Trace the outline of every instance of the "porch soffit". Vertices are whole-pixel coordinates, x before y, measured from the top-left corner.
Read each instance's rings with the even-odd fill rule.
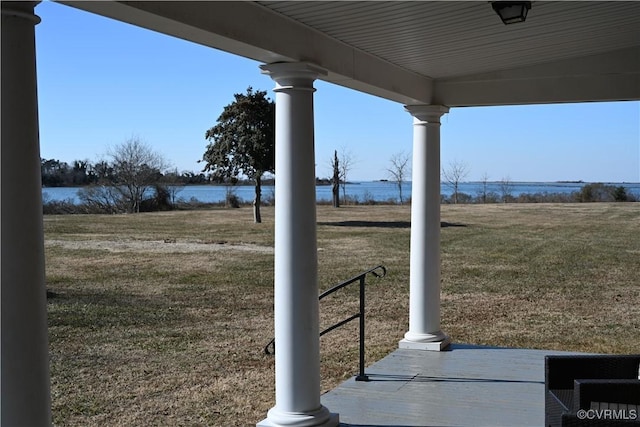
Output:
[[[267,2],[186,2],[166,1],[94,2],[63,2],[85,10],[267,63],[282,61],[306,61],[327,69],[325,80],[406,104],[437,103],[452,106],[494,105],[617,100],[640,100],[640,2],[558,2],[534,1],[526,23],[504,26],[486,1],[356,2],[297,1]]]

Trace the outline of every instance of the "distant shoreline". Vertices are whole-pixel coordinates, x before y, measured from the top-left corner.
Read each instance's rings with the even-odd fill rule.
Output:
[[[640,200],[640,183],[599,183],[571,182],[486,182],[473,181],[460,183],[456,200],[450,200],[453,195],[453,188],[445,182],[441,183],[441,203],[460,203],[533,202],[565,202],[591,200],[607,201],[607,194],[618,188],[623,187],[627,197],[622,197],[631,201]],[[224,203],[231,194],[240,203],[251,203],[255,196],[254,185],[191,184],[175,186],[173,197],[176,203],[209,204]],[[345,187],[339,186],[341,203],[352,204],[374,204],[378,203],[389,204],[399,203],[399,189],[397,183],[392,181],[363,181],[361,182],[348,182]],[[46,187],[42,189],[44,203],[62,202],[77,205],[82,203],[79,193],[83,187]],[[332,185],[317,185],[315,189],[317,203],[324,203],[333,199]],[[275,200],[275,185],[262,185],[262,202],[271,205]],[[402,182],[402,194],[403,202],[407,202],[411,199],[412,182]],[[579,195],[586,186],[591,186],[585,195]]]
[[[623,185],[640,186],[640,181],[624,181],[620,182],[614,181],[599,181],[567,180],[559,180],[557,181],[509,181],[510,184],[525,185],[542,185],[565,184],[585,185],[590,184],[619,185]],[[254,188],[254,184],[248,182],[244,182],[236,184],[212,183],[200,183],[178,184],[175,186],[182,187],[246,187]],[[380,180],[362,181],[347,181],[346,185],[360,185],[370,183],[381,183],[397,185],[397,182],[387,179],[378,179]],[[84,185],[67,185],[63,186],[42,186],[43,190],[47,189],[64,188],[82,188],[87,187]],[[460,185],[477,185],[484,184],[485,181],[462,181]],[[330,186],[332,183],[325,180],[319,180],[315,186]],[[274,180],[262,181],[262,187],[274,186]],[[500,184],[504,181],[487,181],[485,183],[495,185]],[[413,181],[403,181],[403,185],[405,184],[410,185]],[[441,186],[448,185],[442,181]]]

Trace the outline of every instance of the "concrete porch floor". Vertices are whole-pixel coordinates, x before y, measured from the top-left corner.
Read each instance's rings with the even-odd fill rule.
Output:
[[[395,351],[366,369],[370,382],[357,382],[352,378],[322,396],[322,403],[332,411],[340,414],[341,426],[365,427],[382,426],[406,427],[411,426],[544,426],[544,356],[552,354],[571,354],[566,352],[539,350],[489,347],[458,344],[452,344],[447,351],[437,352],[401,349]]]

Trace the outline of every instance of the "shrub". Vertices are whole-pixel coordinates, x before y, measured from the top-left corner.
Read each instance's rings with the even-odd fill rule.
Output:
[[[231,192],[227,193],[225,203],[226,207],[239,208],[240,208],[241,203],[241,199],[234,193]]]
[[[358,205],[359,203],[359,199],[357,195],[345,195],[343,198],[341,203],[345,205]]]
[[[62,200],[64,201],[52,201],[44,198],[43,203],[43,214],[48,215],[57,215],[72,214],[83,213],[79,206],[74,203],[72,199]]]
[[[119,193],[112,186],[94,185],[82,188],[78,192],[78,196],[82,203],[83,210],[87,213],[121,213],[127,211],[127,207],[124,203]]]
[[[156,184],[154,186],[155,193],[154,202],[154,207],[153,205],[154,210],[171,210],[172,206],[171,199],[171,193],[166,185]]]
[[[624,186],[617,186],[612,190],[612,194],[614,201],[619,202],[624,202],[628,201],[628,196],[626,190]]]
[[[600,183],[591,183],[583,186],[579,192],[575,193],[575,200],[581,202],[612,202],[610,201],[621,202],[632,201],[633,198],[630,199],[627,189],[623,186],[617,186],[607,185]]]
[[[374,195],[369,191],[365,191],[362,197],[362,201],[361,203],[365,205],[375,205],[376,203]]]

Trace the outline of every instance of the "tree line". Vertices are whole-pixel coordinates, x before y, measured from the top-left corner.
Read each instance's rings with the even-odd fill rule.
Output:
[[[508,176],[501,178],[498,182],[499,192],[489,191],[489,177],[487,173],[483,174],[480,181],[481,186],[476,196],[460,192],[460,187],[470,172],[470,166],[465,162],[456,159],[450,162],[448,166],[442,169],[442,183],[453,191],[450,197],[441,196],[441,202],[449,204],[467,203],[534,203],[609,202],[636,202],[640,198],[624,186],[599,183],[587,183],[580,190],[566,194],[562,193],[540,193],[513,195],[513,183]]]
[[[93,185],[105,180],[109,180],[118,172],[108,160],[101,160],[94,162],[87,160],[75,160],[69,163],[55,159],[47,159],[41,158],[41,165],[42,187],[83,187]],[[189,185],[206,184],[211,182],[211,178],[203,172],[195,172],[187,171],[179,172],[175,170],[158,171],[158,177],[166,181],[171,181],[183,185]]]

